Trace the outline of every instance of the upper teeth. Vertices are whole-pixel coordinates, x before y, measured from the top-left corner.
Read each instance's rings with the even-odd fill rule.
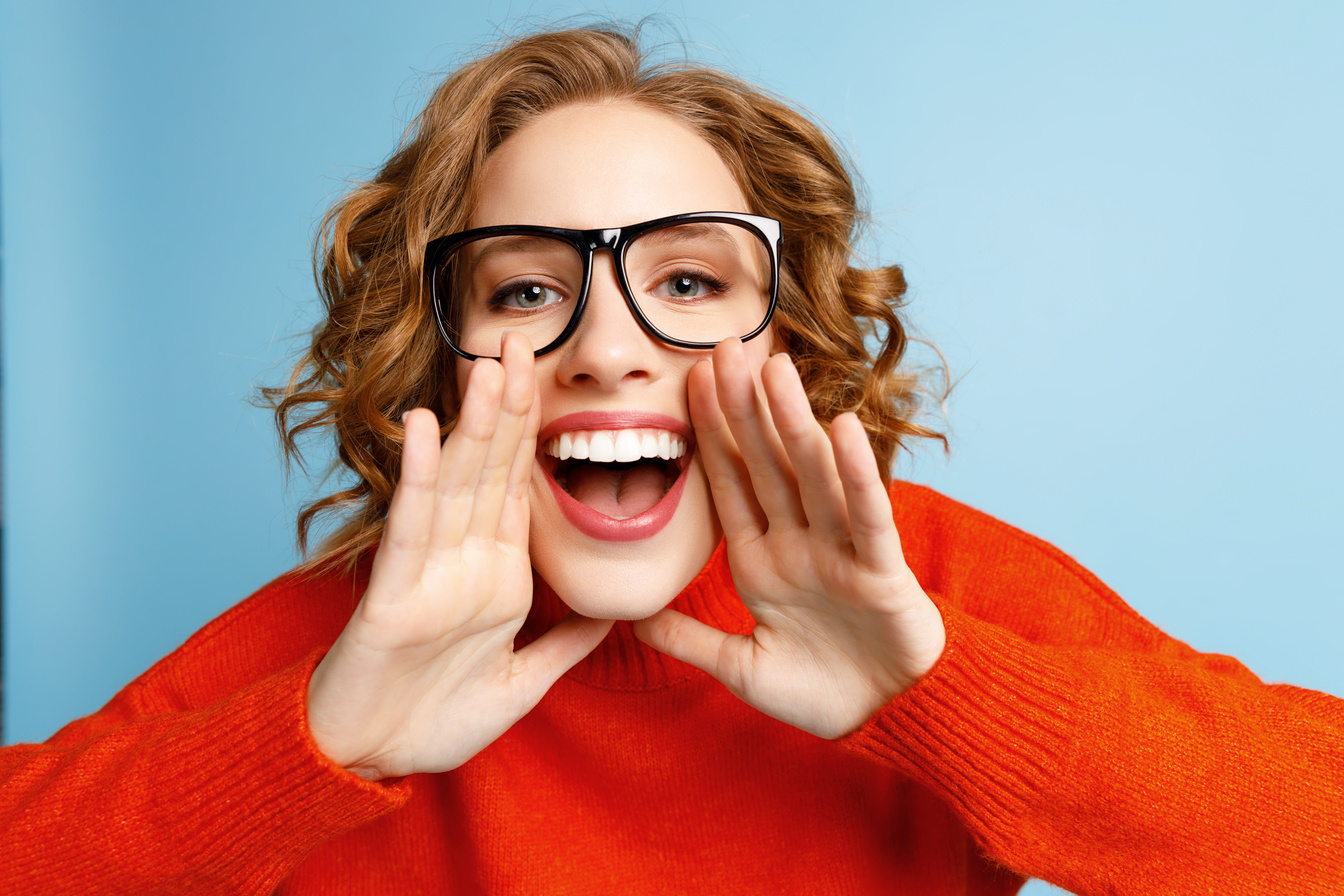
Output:
[[[569,432],[549,440],[545,446],[545,453],[563,460],[582,459],[598,462],[633,462],[645,458],[675,459],[685,455],[687,441],[682,437],[664,430],[648,429],[620,429],[622,430]]]

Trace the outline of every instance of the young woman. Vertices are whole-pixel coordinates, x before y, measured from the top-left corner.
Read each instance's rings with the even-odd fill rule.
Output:
[[[253,893],[823,892],[1012,893],[1034,875],[1082,893],[1326,892],[1344,885],[1344,705],[1320,693],[1263,684],[1232,659],[1198,654],[1152,628],[1092,576],[1053,548],[925,489],[885,480],[900,441],[933,434],[913,424],[920,383],[901,369],[900,270],[850,267],[857,208],[843,163],[817,127],[786,105],[718,72],[687,66],[646,70],[636,43],[622,33],[588,30],[530,36],[463,68],[439,87],[402,150],[329,213],[318,265],[329,314],[277,409],[289,443],[306,428],[331,427],[357,484],[305,512],[347,511],[348,523],[303,567],[217,619],[94,714],[42,744],[3,751],[6,891]]]

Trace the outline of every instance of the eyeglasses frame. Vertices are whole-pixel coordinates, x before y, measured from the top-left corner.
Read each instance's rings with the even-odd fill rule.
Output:
[[[501,225],[472,229],[434,239],[427,244],[424,255],[424,269],[430,280],[431,302],[439,332],[451,351],[467,360],[496,356],[471,354],[455,344],[448,331],[448,297],[440,294],[438,273],[441,265],[451,252],[464,243],[489,236],[531,235],[549,237],[569,244],[577,250],[583,262],[582,283],[574,310],[564,330],[550,343],[534,352],[538,358],[556,349],[571,337],[581,322],[589,295],[594,252],[602,248],[612,252],[618,284],[629,310],[644,331],[657,340],[680,348],[696,350],[712,349],[716,343],[690,342],[669,337],[654,326],[640,309],[627,280],[625,268],[625,252],[634,240],[648,232],[690,222],[729,223],[740,225],[757,234],[769,250],[771,263],[770,301],[762,322],[751,333],[738,337],[744,343],[764,332],[775,312],[778,302],[782,225],[775,219],[751,214],[715,211],[676,214],[622,227],[580,230],[531,225]]]

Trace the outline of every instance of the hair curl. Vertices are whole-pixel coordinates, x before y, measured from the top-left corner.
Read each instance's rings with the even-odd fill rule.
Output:
[[[313,523],[332,515],[344,520],[305,565],[312,570],[343,558],[351,563],[379,539],[400,469],[403,413],[418,406],[436,409],[446,433],[457,411],[443,406],[444,385],[453,383],[455,365],[433,322],[421,257],[429,239],[466,228],[486,157],[510,135],[549,110],[578,102],[635,102],[678,118],[706,138],[729,168],[754,212],[781,220],[784,234],[779,306],[773,322],[775,337],[793,357],[817,417],[827,423],[840,413],[854,410],[868,431],[882,471],[889,470],[897,449],[910,437],[946,438],[916,421],[924,394],[920,372],[900,367],[909,340],[898,311],[907,287],[898,265],[864,269],[851,266],[862,215],[845,161],[820,126],[781,99],[726,73],[687,62],[650,64],[641,49],[638,34],[610,26],[534,34],[518,39],[458,69],[437,88],[396,151],[371,180],[357,185],[325,214],[315,246],[314,270],[326,314],[286,385],[262,392],[274,410],[287,460],[301,462],[304,437],[334,429],[340,463],[354,475],[354,483],[304,506],[297,520],[299,546],[306,552]]]

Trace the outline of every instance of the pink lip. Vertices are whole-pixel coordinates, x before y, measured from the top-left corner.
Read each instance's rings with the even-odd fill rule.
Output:
[[[546,425],[538,435],[538,463],[563,515],[574,527],[587,536],[604,541],[619,542],[642,540],[657,534],[669,523],[675,513],[684,490],[693,450],[692,444],[682,459],[679,475],[662,499],[652,508],[634,517],[618,520],[597,512],[571,497],[553,478],[554,460],[541,453],[545,443],[561,433],[582,430],[652,428],[666,429],[693,441],[693,432],[686,423],[666,415],[633,411],[619,412],[599,412],[591,411],[565,415]]]
[[[584,430],[613,429],[655,428],[666,429],[689,439],[693,436],[691,428],[687,423],[667,415],[635,411],[588,411],[564,415],[544,426],[537,437],[540,445],[562,433]]]

